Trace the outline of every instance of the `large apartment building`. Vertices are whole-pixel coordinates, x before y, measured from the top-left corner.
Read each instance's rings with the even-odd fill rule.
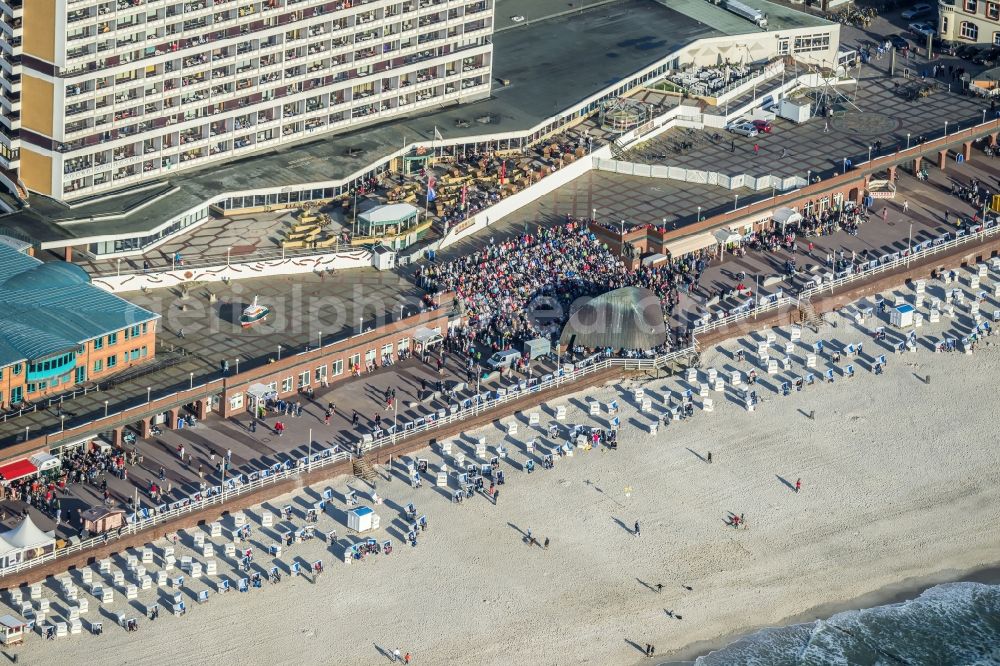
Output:
[[[974,43],[1000,45],[1000,0],[939,0],[939,17],[938,34],[944,41],[963,43]]]
[[[484,98],[490,93],[494,0],[0,0],[0,181],[7,186],[72,201],[261,150],[358,125],[379,122],[419,110]]]

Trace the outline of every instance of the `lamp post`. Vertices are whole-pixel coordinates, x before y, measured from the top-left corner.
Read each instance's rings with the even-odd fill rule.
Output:
[[[738,210],[738,199],[739,195],[738,194],[734,194],[734,211]]]
[[[312,431],[311,427],[308,432],[307,458],[306,465],[307,471],[311,471],[311,458],[312,438],[313,440]]]
[[[232,247],[228,247],[227,250],[227,259],[226,264],[228,268],[230,266],[230,262],[231,254]]]
[[[910,257],[912,253],[912,230],[913,224],[911,221],[909,225],[908,243],[908,247],[907,260],[906,265],[909,266]]]
[[[240,360],[238,356],[235,360],[236,366],[236,373],[238,376],[239,372],[239,364]]]
[[[868,147],[868,160],[866,161],[870,162],[871,160],[871,155],[873,147],[874,146],[870,144]]]
[[[151,387],[147,387],[147,404],[151,402]]]
[[[402,320],[404,317],[404,310],[405,306],[404,304],[400,304],[400,315],[399,319]]]
[[[594,208],[592,210],[592,218],[594,221],[595,223],[597,220],[597,210],[598,209]]]
[[[847,164],[847,159],[848,158],[844,157],[842,163],[843,173],[846,174]]]
[[[363,317],[359,317],[359,334],[360,336],[363,332]]]
[[[696,221],[699,222],[701,221],[701,214],[702,206],[699,205],[697,208],[697,217]]]
[[[982,120],[982,124],[985,124],[986,122],[986,115],[987,109],[985,108],[983,109]]]
[[[190,372],[189,375],[189,389],[193,389],[193,380],[194,372]]]
[[[907,136],[906,148],[909,149],[910,145],[910,138],[911,134],[908,132],[906,136]]]
[[[277,345],[277,360],[280,361],[280,356],[282,348],[281,344]]]
[[[807,170],[806,186],[809,186],[811,182],[811,170]]]
[[[623,238],[624,235],[624,220],[621,220],[620,223],[620,233]]]
[[[944,128],[944,136],[947,137],[948,135],[948,125],[949,125],[948,121],[945,121]]]
[[[109,400],[105,400],[104,402],[105,410],[105,418],[109,417],[108,416],[109,408]]]
[[[319,333],[318,331],[318,346],[321,350],[322,346],[322,339],[323,335],[321,330]]]
[[[66,416],[63,412],[61,415],[60,413],[60,432],[62,432],[65,430],[64,425]]]
[[[120,277],[120,267],[121,259],[117,257],[116,262],[117,267],[116,271],[116,275]]]

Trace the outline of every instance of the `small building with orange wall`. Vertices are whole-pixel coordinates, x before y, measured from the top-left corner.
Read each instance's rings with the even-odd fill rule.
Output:
[[[0,409],[7,410],[26,402],[61,394],[82,383],[96,381],[154,358],[156,327],[160,316],[92,285],[88,274],[80,266],[60,261],[42,262],[27,254],[27,245],[0,236]]]

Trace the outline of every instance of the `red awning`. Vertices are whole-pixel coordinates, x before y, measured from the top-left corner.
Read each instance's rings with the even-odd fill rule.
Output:
[[[21,478],[33,475],[37,473],[37,467],[28,460],[25,459],[2,465],[0,465],[0,473],[6,481],[12,481]]]

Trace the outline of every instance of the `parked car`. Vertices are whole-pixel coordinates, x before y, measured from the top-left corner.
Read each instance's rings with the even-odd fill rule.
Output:
[[[981,48],[975,45],[969,44],[962,44],[955,49],[955,55],[960,58],[971,61],[971,59],[977,55]]]
[[[893,47],[900,50],[907,49],[910,47],[909,42],[902,36],[898,34],[888,36],[888,39]]]
[[[917,22],[915,23],[910,23],[908,27],[911,32],[926,39],[928,35],[932,36],[936,34],[936,27],[930,23],[924,22]]]
[[[511,22],[517,23],[525,21],[525,16],[521,15],[514,15],[510,17]]]
[[[488,367],[493,370],[500,370],[509,368],[515,364],[520,357],[520,353],[512,350],[495,352],[486,362]]]
[[[772,130],[772,124],[768,120],[758,119],[751,122],[753,126],[759,133],[770,133]]]
[[[914,6],[902,12],[901,17],[906,20],[911,20],[931,13],[933,8],[930,4],[922,3]]]
[[[735,134],[747,137],[754,137],[760,133],[751,122],[734,122],[727,126],[728,131]]]
[[[1000,47],[991,47],[993,48],[983,49],[978,51],[973,55],[971,59],[974,64],[991,67],[997,63],[1000,58]]]

